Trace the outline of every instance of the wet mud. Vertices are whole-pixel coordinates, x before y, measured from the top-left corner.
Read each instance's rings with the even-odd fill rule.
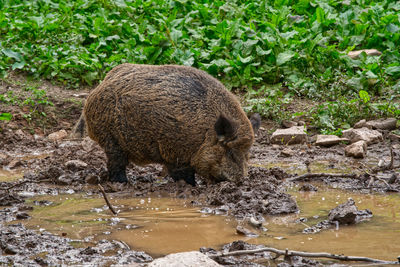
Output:
[[[31,265],[85,264],[96,265],[123,264],[148,262],[153,259],[145,252],[135,251],[122,242],[108,239],[94,241],[74,240],[67,237],[52,234],[43,229],[27,229],[24,224],[14,224],[15,220],[30,220],[31,210],[38,206],[50,204],[45,200],[30,205],[26,204],[28,199],[39,196],[80,193],[91,194],[100,194],[96,184],[101,183],[111,198],[159,196],[189,200],[191,207],[196,207],[204,214],[213,214],[231,217],[240,222],[257,222],[246,226],[252,231],[263,236],[263,229],[253,226],[259,223],[263,225],[265,218],[282,215],[299,213],[299,206],[287,188],[300,182],[288,182],[292,177],[310,172],[341,173],[356,173],[358,178],[322,177],[302,180],[302,191],[313,192],[318,190],[315,181],[328,187],[366,194],[377,193],[384,194],[400,192],[400,178],[398,169],[385,170],[376,174],[379,179],[371,180],[367,170],[377,166],[381,160],[387,163],[390,159],[389,141],[369,146],[368,157],[362,160],[349,158],[344,155],[344,146],[340,145],[330,148],[322,148],[307,144],[290,146],[290,155],[281,153],[287,146],[269,145],[267,130],[261,131],[251,152],[251,164],[249,170],[249,176],[238,184],[223,182],[215,184],[196,175],[197,186],[193,187],[183,181],[175,182],[165,174],[162,166],[152,165],[142,167],[129,165],[127,170],[128,184],[108,183],[104,154],[100,147],[88,138],[82,140],[66,139],[58,141],[51,141],[43,135],[32,135],[26,132],[7,129],[0,133],[0,166],[6,172],[5,177],[11,173],[18,179],[4,179],[0,180],[0,258],[0,264]],[[271,259],[267,253],[236,258],[230,257],[216,260],[221,264],[235,266],[245,265],[254,266],[266,265],[266,259]],[[221,251],[228,251],[258,248],[263,245],[254,245],[240,241],[223,246]],[[294,266],[317,266],[319,262],[300,258],[293,258]],[[335,228],[332,220],[317,226],[310,232],[318,232],[326,226]],[[398,144],[394,144],[395,163],[398,164],[400,152]],[[201,251],[207,254],[214,253],[212,248],[202,248]],[[369,214],[357,214],[366,218]],[[71,245],[77,243],[79,247]]]

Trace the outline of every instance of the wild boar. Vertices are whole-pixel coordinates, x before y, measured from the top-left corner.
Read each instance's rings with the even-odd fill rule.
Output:
[[[249,120],[236,97],[217,80],[205,72],[191,67],[170,65],[157,66],[149,65],[122,64],[112,69],[101,83],[88,95],[80,121],[77,124],[77,130],[82,132],[85,126],[89,136],[103,148],[107,157],[107,167],[110,180],[116,182],[126,182],[126,167],[129,161],[139,165],[154,163],[164,164],[173,180],[184,179],[187,183],[195,185],[195,173],[214,181],[229,180],[237,182],[247,174],[249,150],[254,140],[254,133],[260,125],[260,115],[255,115]]]

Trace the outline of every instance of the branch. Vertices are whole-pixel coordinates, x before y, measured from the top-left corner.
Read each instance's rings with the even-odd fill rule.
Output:
[[[356,178],[360,177],[358,175],[353,173],[349,174],[345,174],[329,173],[307,173],[302,175],[296,176],[287,179],[285,180],[289,182],[296,181],[300,181],[305,180],[311,178],[317,178],[330,177],[334,177],[345,178],[343,177],[352,178]]]
[[[339,255],[323,252],[312,253],[299,251],[287,250],[280,250],[275,248],[269,247],[257,249],[251,250],[244,250],[222,253],[215,255],[209,256],[212,258],[228,256],[237,256],[242,255],[253,254],[263,252],[271,252],[277,254],[278,257],[282,255],[289,256],[297,256],[315,258],[328,258],[340,260],[345,261],[360,261],[376,263],[383,264],[400,264],[400,259],[397,261],[388,261],[377,259],[365,257],[355,256],[351,256]]]
[[[98,186],[104,198],[106,203],[111,211],[114,215],[117,215],[117,213],[112,206],[109,201],[105,191],[103,187],[99,184],[98,185]]]

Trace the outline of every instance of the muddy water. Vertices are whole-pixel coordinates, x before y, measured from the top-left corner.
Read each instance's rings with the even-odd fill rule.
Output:
[[[334,189],[328,189],[320,186],[319,192],[298,192],[296,187],[289,192],[296,198],[301,210],[299,214],[281,217],[267,218],[265,225],[269,230],[267,233],[256,239],[250,241],[254,243],[268,245],[282,249],[289,248],[295,250],[299,250],[313,252],[327,252],[350,255],[362,256],[378,258],[388,260],[396,260],[396,257],[400,255],[400,230],[400,195],[370,195],[350,193]],[[301,234],[303,229],[325,219],[330,209],[342,203],[346,202],[349,196],[355,200],[358,209],[370,209],[373,213],[374,217],[369,221],[363,222],[354,226],[341,226],[339,230],[334,229],[326,230],[316,234]],[[305,217],[309,220],[303,224],[294,222],[301,217]],[[319,218],[313,218],[313,216],[319,216]]]
[[[300,213],[287,216],[271,217],[266,218],[264,225],[269,231],[259,233],[261,237],[249,239],[235,234],[236,221],[225,216],[206,215],[199,212],[197,207],[192,207],[189,200],[166,198],[143,198],[111,199],[112,203],[119,212],[118,216],[113,216],[104,204],[104,200],[98,196],[81,195],[75,194],[69,195],[38,197],[33,200],[47,200],[53,202],[48,206],[35,206],[31,219],[24,222],[32,228],[42,228],[56,234],[65,235],[74,239],[98,240],[103,239],[114,239],[123,241],[136,250],[143,250],[154,256],[183,251],[196,250],[203,246],[218,248],[223,244],[242,239],[252,243],[276,247],[282,249],[288,248],[301,251],[342,253],[347,255],[366,256],[389,260],[394,260],[399,255],[400,247],[400,210],[400,195],[370,195],[350,193],[335,189],[329,189],[319,186],[319,191],[315,193],[301,193],[295,188],[290,189],[290,193],[296,198],[301,209]],[[369,221],[363,222],[355,226],[341,226],[339,230],[334,229],[326,230],[316,234],[302,234],[303,229],[325,219],[330,209],[346,201],[350,196],[354,199],[359,209],[369,208],[375,216]],[[305,223],[295,223],[301,216],[308,219]]]
[[[102,198],[75,194],[51,197],[38,197],[33,200],[45,200],[54,202],[48,206],[36,207],[32,213],[32,219],[24,222],[31,227],[45,229],[53,233],[65,235],[73,239],[86,239],[87,241],[105,239],[114,239],[123,241],[135,250],[143,250],[154,256],[158,256],[169,253],[196,250],[203,246],[214,247],[239,239],[235,232],[236,222],[229,217],[225,216],[206,215],[199,212],[199,208],[190,205],[190,200],[184,200],[168,198],[143,198],[111,199],[114,209],[119,210],[118,216],[113,216],[104,203]]]

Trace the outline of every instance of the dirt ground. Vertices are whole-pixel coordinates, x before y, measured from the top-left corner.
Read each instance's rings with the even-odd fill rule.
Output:
[[[135,196],[145,196],[155,193],[180,198],[196,199],[191,204],[201,207],[210,213],[228,214],[238,219],[250,219],[262,222],[265,215],[277,215],[298,212],[297,202],[286,192],[288,184],[318,179],[329,186],[366,193],[375,192],[400,192],[400,178],[397,170],[389,170],[378,172],[379,179],[371,181],[368,170],[377,166],[381,158],[386,162],[390,161],[390,146],[394,147],[395,165],[400,161],[400,145],[386,139],[382,142],[368,147],[368,156],[364,159],[355,159],[344,156],[344,145],[339,145],[329,148],[322,148],[314,145],[312,141],[307,144],[290,146],[291,154],[281,154],[288,146],[269,144],[269,138],[272,122],[264,121],[263,126],[251,151],[251,164],[248,177],[238,185],[228,182],[213,184],[196,175],[197,186],[193,187],[181,181],[176,183],[169,177],[165,175],[161,166],[153,165],[142,167],[130,165],[127,172],[129,184],[110,183],[106,181],[105,155],[99,146],[88,138],[81,140],[65,138],[57,141],[49,140],[48,134],[62,130],[71,131],[80,114],[84,98],[89,90],[75,91],[67,90],[44,81],[37,86],[45,89],[54,106],[46,108],[46,117],[27,122],[23,115],[28,111],[23,107],[0,104],[1,112],[10,112],[17,115],[9,122],[0,122],[0,168],[24,173],[22,180],[0,182],[0,229],[0,265],[42,265],[74,264],[83,263],[93,265],[101,265],[139,263],[149,262],[153,259],[144,252],[133,251],[125,247],[121,242],[104,240],[84,247],[75,247],[71,245],[72,240],[66,237],[53,235],[45,231],[40,232],[25,228],[24,224],[9,224],[16,219],[29,219],[29,211],[34,208],[25,204],[25,198],[39,194],[60,194],[68,191],[100,193],[95,185],[101,183],[109,194],[114,193]],[[0,84],[0,95],[10,90],[24,94],[22,88],[29,82],[23,77],[16,75]],[[315,173],[330,173],[331,171],[356,174],[358,178],[334,177],[305,178],[299,181],[289,182],[291,178],[309,171]],[[257,260],[267,255],[257,255],[253,257],[229,257],[217,260],[221,264],[235,266],[250,264],[258,266]],[[293,266],[317,266],[318,262],[301,258],[295,260]],[[232,251],[231,246],[237,246],[239,250],[251,245],[239,242],[226,245],[221,251]],[[209,254],[210,250],[202,249]]]

